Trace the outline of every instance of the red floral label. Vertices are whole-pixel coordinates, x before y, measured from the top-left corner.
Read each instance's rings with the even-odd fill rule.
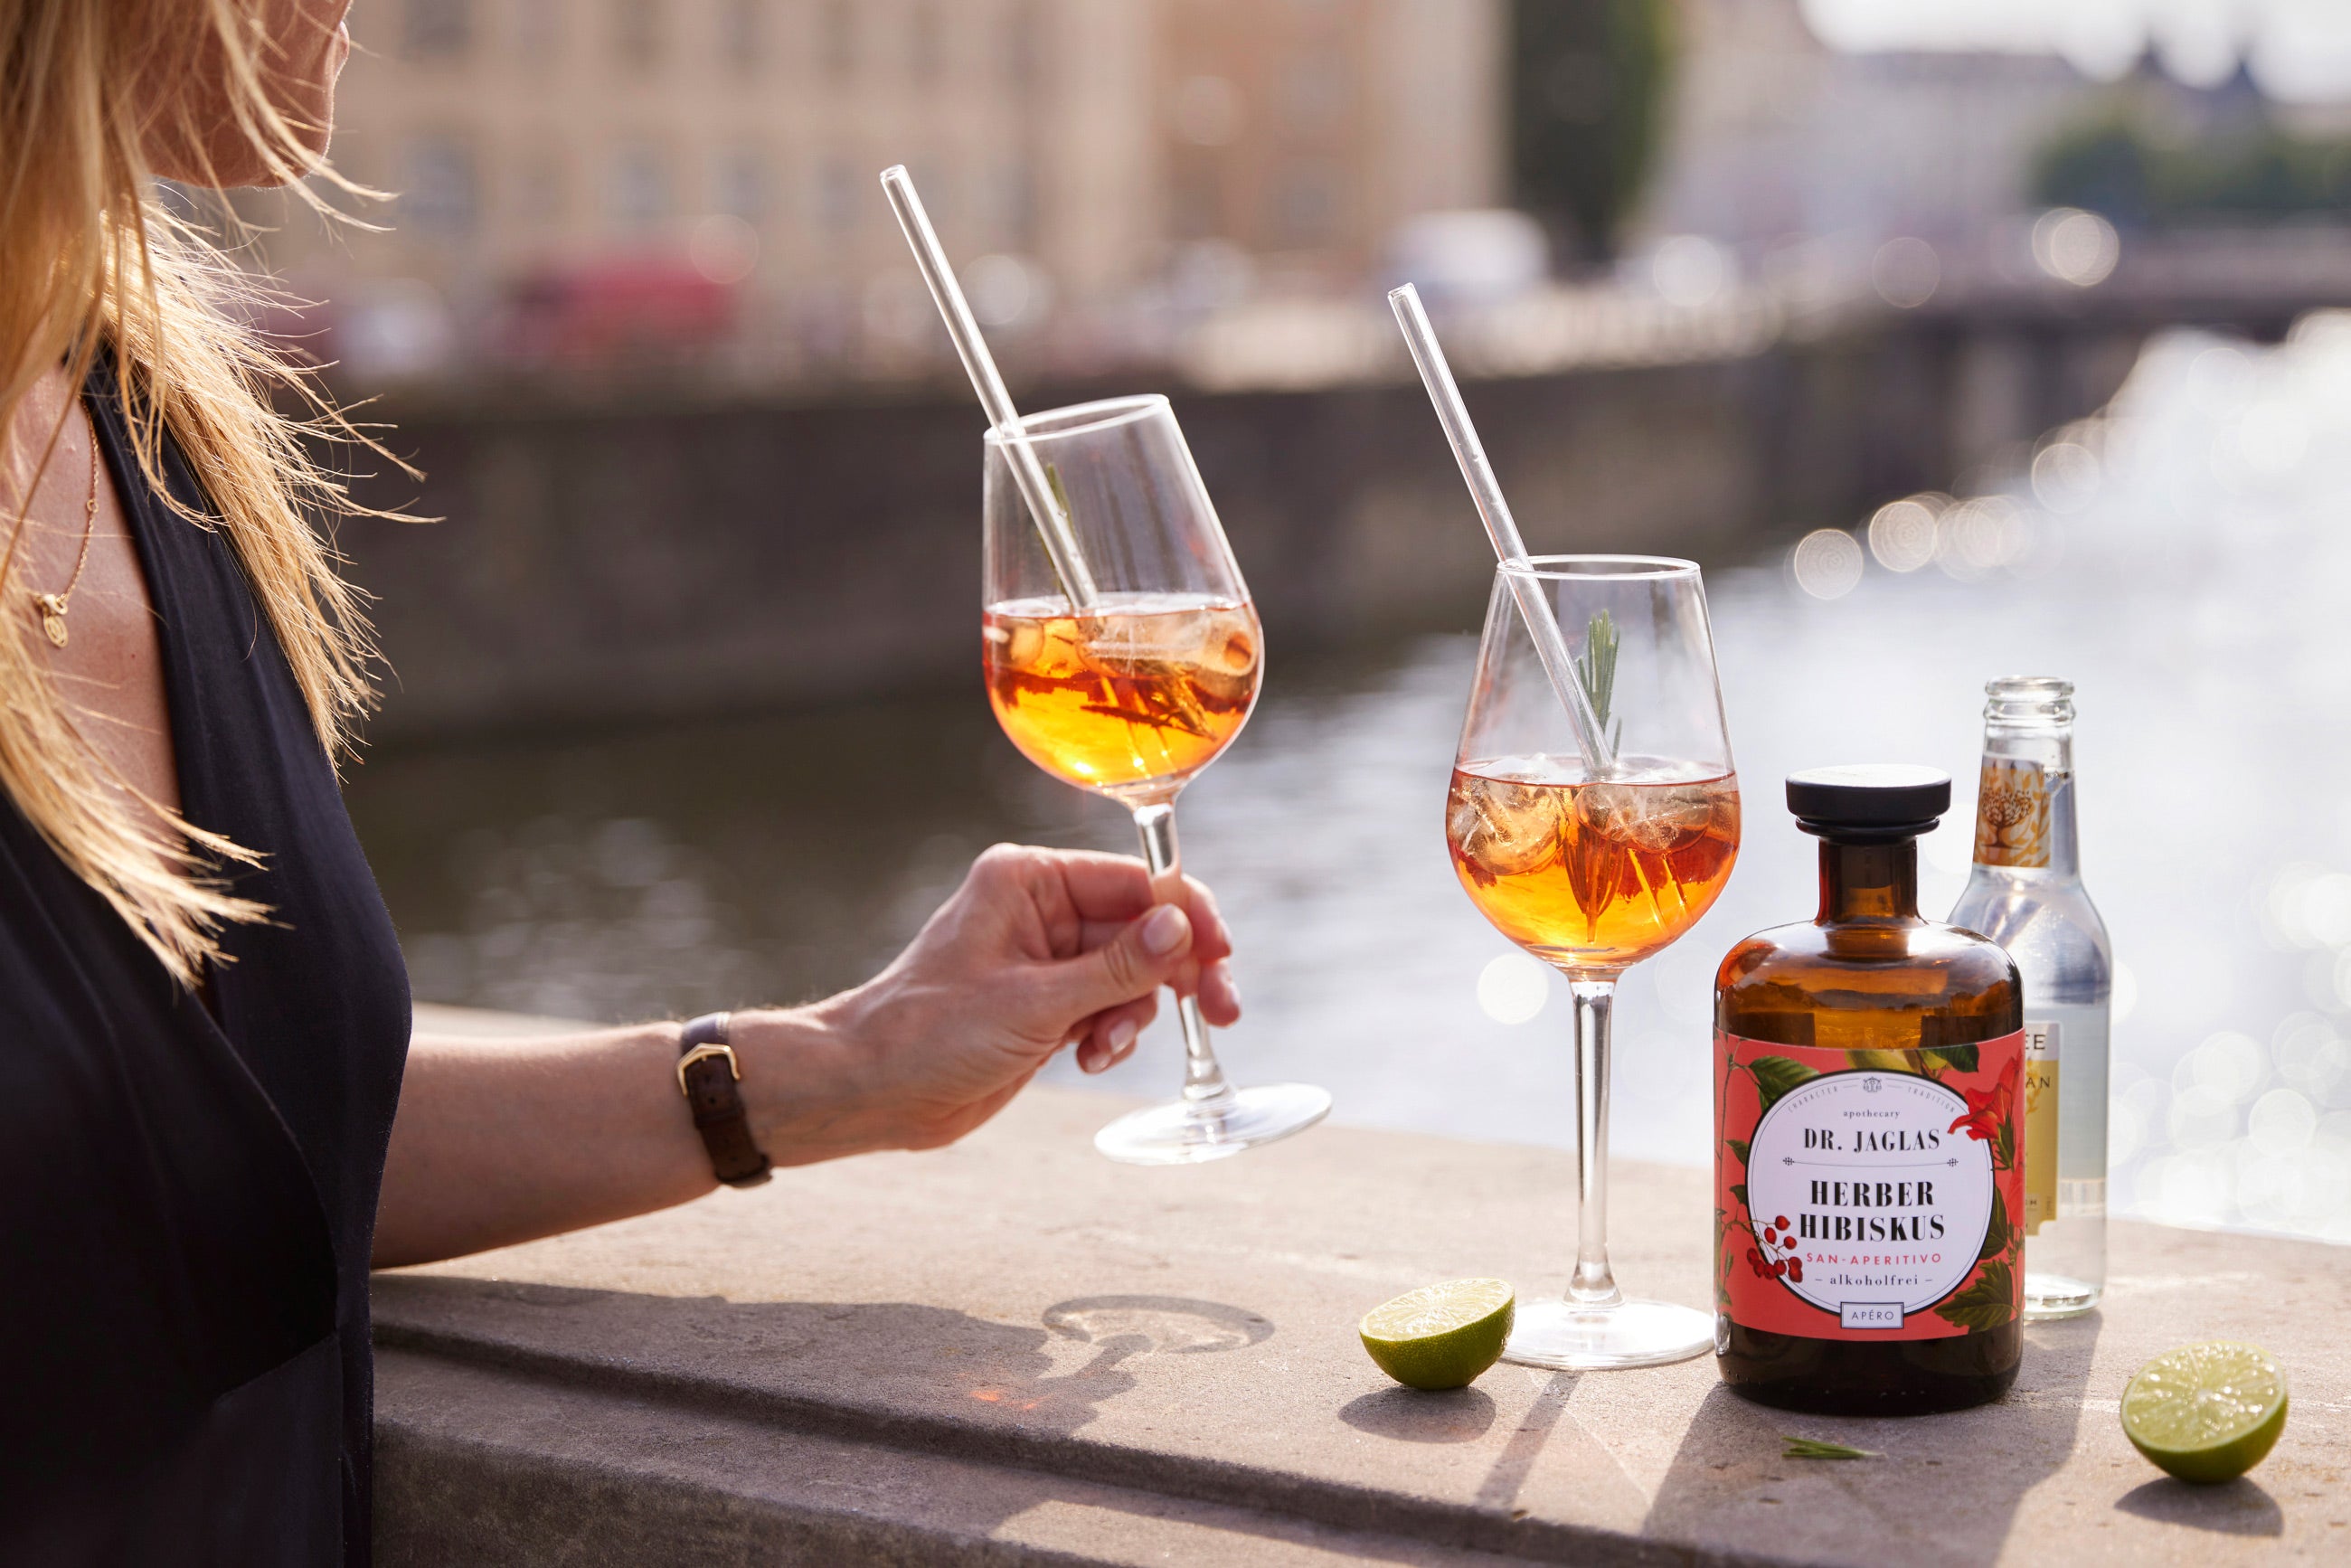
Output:
[[[1753,1040],[1717,1031],[1717,1292],[1719,1309],[1747,1329],[1826,1340],[1918,1339],[1959,1335],[2011,1322],[2021,1312],[2023,1188],[2020,1104],[2023,1031],[1970,1045],[1903,1051],[1813,1049]]]

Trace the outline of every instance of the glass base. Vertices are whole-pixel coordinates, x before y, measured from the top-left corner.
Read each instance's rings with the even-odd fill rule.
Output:
[[[1195,1164],[1226,1157],[1251,1147],[1277,1141],[1309,1128],[1325,1116],[1332,1104],[1328,1092],[1311,1085],[1287,1083],[1240,1089],[1221,1102],[1202,1103],[1177,1102],[1148,1107],[1124,1115],[1100,1129],[1094,1140],[1098,1151],[1113,1160],[1133,1165],[1159,1166]]]
[[[1519,1364],[1562,1370],[1614,1369],[1667,1364],[1714,1351],[1715,1325],[1712,1315],[1675,1304],[1646,1300],[1627,1300],[1612,1306],[1595,1306],[1557,1297],[1520,1302],[1502,1359]]]
[[[2027,1322],[2047,1321],[2081,1315],[2097,1307],[2104,1292],[2102,1285],[2065,1276],[2028,1271],[2024,1282],[2024,1316]]]

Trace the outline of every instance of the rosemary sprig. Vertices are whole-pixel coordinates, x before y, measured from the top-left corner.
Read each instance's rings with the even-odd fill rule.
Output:
[[[1602,608],[1588,619],[1584,653],[1575,659],[1574,665],[1579,684],[1583,686],[1599,729],[1607,737],[1609,752],[1614,753],[1621,737],[1621,720],[1611,729],[1611,710],[1620,638],[1610,611]]]
[[[1783,1458],[1836,1460],[1858,1459],[1881,1457],[1876,1453],[1844,1445],[1783,1434]]]

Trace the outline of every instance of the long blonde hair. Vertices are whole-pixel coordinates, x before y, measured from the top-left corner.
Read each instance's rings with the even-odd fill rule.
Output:
[[[290,664],[322,744],[340,759],[352,719],[371,703],[367,622],[314,522],[359,510],[312,454],[317,435],[352,435],[303,372],[246,325],[261,286],[160,198],[146,151],[159,133],[192,149],[206,144],[182,96],[157,90],[198,69],[224,78],[233,118],[281,184],[326,172],[303,134],[270,100],[263,0],[0,0],[0,432],[13,435],[32,391],[61,361],[77,388],[107,353],[142,480],[169,500],[162,463],[166,440],[178,444],[214,516],[169,502],[189,524],[222,529]],[[147,801],[156,818],[143,818],[127,784],[86,740],[30,640],[12,575],[26,517],[20,505],[0,575],[0,785],[63,862],[120,914],[176,978],[193,985],[219,952],[224,924],[261,917],[261,906],[231,894],[218,874],[222,862],[255,862],[254,854]]]

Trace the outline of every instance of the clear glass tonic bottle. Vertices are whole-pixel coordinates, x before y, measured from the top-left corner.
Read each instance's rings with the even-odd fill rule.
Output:
[[[1989,682],[1973,870],[1949,923],[1982,934],[2007,949],[2023,977],[2027,1037],[2025,1304],[2029,1320],[2075,1315],[2098,1305],[2105,1280],[2111,951],[2106,931],[2081,881],[2073,765],[2073,684],[2050,677],[2006,677]]]

